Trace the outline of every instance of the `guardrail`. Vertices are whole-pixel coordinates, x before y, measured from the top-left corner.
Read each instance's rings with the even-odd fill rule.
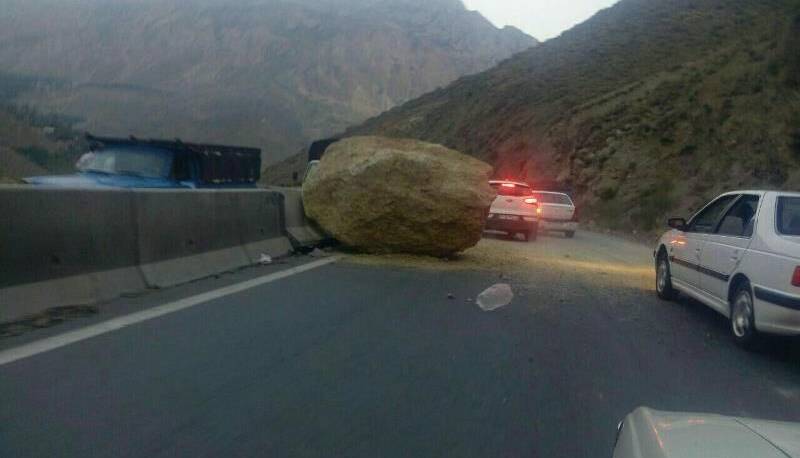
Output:
[[[146,289],[167,287],[258,263],[262,253],[277,258],[288,254],[292,248],[287,235],[283,193],[270,190],[82,190],[38,188],[27,186],[0,186],[0,322],[8,321],[58,305],[73,305],[99,302]]]

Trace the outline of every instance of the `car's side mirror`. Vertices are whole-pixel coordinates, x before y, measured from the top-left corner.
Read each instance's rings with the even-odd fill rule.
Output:
[[[687,228],[687,221],[683,218],[670,218],[667,223],[669,227],[681,231],[685,231]]]

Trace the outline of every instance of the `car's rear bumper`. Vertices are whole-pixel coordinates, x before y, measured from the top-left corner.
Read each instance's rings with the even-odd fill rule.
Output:
[[[513,215],[507,215],[509,216],[513,216],[517,219],[501,219],[501,216],[507,216],[505,215],[494,215],[488,219],[485,226],[485,230],[491,231],[514,232],[531,232],[536,229],[539,223],[536,218]]]
[[[755,303],[756,326],[760,331],[774,334],[791,335],[800,335],[800,298],[792,295],[756,286],[754,289],[755,295]]]
[[[540,219],[539,223],[539,227],[541,230],[558,231],[576,232],[578,229],[578,223],[574,221],[552,220]]]

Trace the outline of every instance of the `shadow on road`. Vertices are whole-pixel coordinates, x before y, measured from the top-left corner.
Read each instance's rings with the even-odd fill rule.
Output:
[[[797,364],[800,359],[800,338],[762,334],[756,346],[749,352],[773,361],[791,365],[800,369]],[[714,310],[699,301],[682,295],[674,304],[682,307],[693,319],[706,324],[720,335],[729,337],[730,331],[730,323],[728,319]],[[742,353],[749,350],[741,349]]]

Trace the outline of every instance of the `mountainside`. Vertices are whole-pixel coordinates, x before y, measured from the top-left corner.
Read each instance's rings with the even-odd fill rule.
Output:
[[[800,188],[800,3],[796,0],[624,0],[566,33],[518,55],[481,74],[466,77],[349,130],[347,135],[372,134],[415,138],[444,144],[495,163],[497,176],[524,179],[542,186],[572,189],[586,215],[607,227],[648,231],[662,224],[662,217],[672,212],[686,213],[722,190],[741,187]]]
[[[0,0],[0,72],[53,79],[15,100],[48,111],[83,117],[87,129],[105,134],[174,137],[263,147],[267,161],[293,153],[313,139],[328,135],[466,75],[484,70],[504,59],[537,43],[534,39],[513,28],[498,29],[479,14],[468,11],[459,0]]]
[[[14,182],[23,177],[45,174],[49,172],[67,172],[72,170],[72,164],[84,150],[83,141],[79,133],[73,131],[72,126],[75,120],[54,115],[44,115],[28,108],[22,108],[7,104],[8,100],[13,99],[18,93],[30,90],[36,83],[32,80],[0,74],[0,183]]]

